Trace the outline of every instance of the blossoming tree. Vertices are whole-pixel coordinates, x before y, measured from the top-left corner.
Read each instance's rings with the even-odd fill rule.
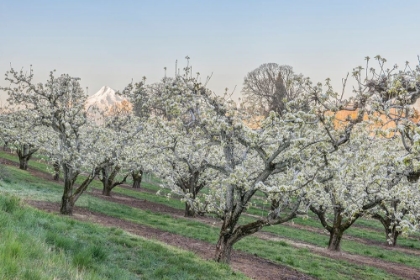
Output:
[[[11,85],[5,89],[9,95],[8,101],[12,105],[24,106],[29,110],[36,112],[36,121],[42,125],[51,129],[58,139],[58,146],[49,145],[50,152],[53,156],[52,160],[60,164],[64,174],[64,188],[61,205],[60,214],[72,215],[74,204],[97,174],[100,162],[104,162],[101,156],[106,146],[106,138],[101,130],[97,130],[94,125],[88,125],[84,108],[86,97],[78,79],[65,74],[57,77],[51,72],[49,78],[45,84],[33,84],[33,69],[26,73],[12,69],[6,73],[6,79]],[[80,173],[87,171],[87,176],[80,186],[75,187],[75,182]]]

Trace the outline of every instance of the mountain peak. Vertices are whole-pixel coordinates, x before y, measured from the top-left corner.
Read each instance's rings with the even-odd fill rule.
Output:
[[[115,89],[114,91],[111,87],[107,86],[102,86],[100,90],[91,96],[91,97],[94,96],[111,95],[115,95]]]
[[[116,95],[115,90],[108,86],[103,86],[99,91],[92,95],[87,98],[85,107],[88,108],[92,106],[94,106],[101,110],[107,110],[115,104],[120,103],[126,99],[118,95]]]

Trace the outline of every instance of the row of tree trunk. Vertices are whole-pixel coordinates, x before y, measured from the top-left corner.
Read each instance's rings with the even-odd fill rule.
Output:
[[[116,178],[121,168],[118,166],[107,166],[102,168],[95,174],[89,175],[79,187],[74,187],[75,178],[79,174],[72,174],[69,169],[63,166],[65,184],[60,213],[68,215],[72,215],[74,205],[80,194],[84,191],[98,174],[103,185],[102,195],[110,196],[113,188],[126,182],[127,174],[121,181],[117,181]],[[236,222],[230,219],[225,219],[221,229],[216,248],[215,260],[221,262],[229,262],[233,245],[242,238],[256,231],[263,226],[262,221],[258,221],[251,226],[235,228]],[[341,248],[341,242],[344,233],[361,215],[356,216],[349,220],[344,221],[341,215],[340,209],[335,209],[335,216],[332,224],[330,226],[326,221],[326,210],[311,207],[312,212],[316,214],[323,225],[330,234],[328,245],[328,250],[339,251]],[[389,217],[376,214],[372,216],[381,222],[384,227],[386,237],[391,246],[395,246],[399,235],[397,227]],[[21,149],[17,150],[20,169],[27,170],[28,166],[28,162],[36,150],[27,145],[22,145]],[[198,186],[198,176],[192,176],[192,180],[179,181],[178,184],[184,191],[190,193],[194,199],[203,186]],[[140,188],[143,176],[143,170],[138,170],[131,173],[133,183],[132,187],[138,189]],[[190,202],[185,202],[185,217],[195,217],[197,214],[194,207]],[[54,170],[54,180],[59,180],[61,166],[58,162],[54,162],[53,166]],[[274,210],[276,201],[273,201],[271,208]]]

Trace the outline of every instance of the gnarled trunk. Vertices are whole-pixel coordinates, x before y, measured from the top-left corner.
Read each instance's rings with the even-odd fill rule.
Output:
[[[196,212],[193,206],[191,206],[191,204],[187,202],[185,202],[185,212],[184,216],[187,217],[194,217],[196,216]]]
[[[26,157],[19,157],[19,168],[22,170],[27,170],[28,166],[28,158]]]
[[[343,208],[339,207],[334,208],[334,218],[330,226],[327,221],[326,216],[326,208],[321,207],[317,208],[313,206],[310,206],[310,210],[317,215],[324,228],[330,233],[330,236],[328,244],[328,250],[335,251],[340,251],[341,247],[341,241],[345,230],[349,228],[362,214],[356,214],[352,217],[344,221],[342,216]]]
[[[188,196],[191,201],[185,203],[185,217],[195,217],[197,214],[196,210],[192,204],[195,199],[197,195],[205,186],[204,182],[199,183],[200,175],[202,171],[201,169],[194,169],[189,166],[189,175],[184,178],[179,178],[176,183],[178,187],[182,190],[184,194]]]
[[[111,196],[111,190],[113,189],[113,185],[116,174],[118,171],[114,170],[117,169],[119,170],[119,168],[117,167],[112,170],[112,166],[105,166],[107,167],[103,167],[100,172],[101,172],[102,178],[100,178],[101,181],[103,185],[102,194],[106,196]]]
[[[74,172],[71,167],[69,167],[64,163],[62,165],[64,176],[64,188],[61,205],[60,209],[60,213],[64,215],[73,215],[73,208],[76,202],[81,195],[87,188],[93,180],[97,174],[97,170],[95,170],[94,174],[89,174],[85,180],[83,181],[81,185],[76,188],[74,186],[76,180],[79,174],[78,172]]]
[[[229,264],[231,259],[231,254],[233,246],[235,242],[229,235],[224,234],[220,233],[219,239],[216,246],[215,259],[216,262],[225,263]]]
[[[396,230],[397,225],[396,224],[392,225],[392,220],[387,216],[382,217],[380,214],[375,214],[371,217],[380,221],[384,228],[385,233],[385,237],[387,241],[387,244],[391,246],[395,246],[397,242],[397,239],[399,235],[399,231]]]
[[[111,191],[112,189],[108,186],[104,186],[103,191],[102,189],[102,194],[106,196],[111,196]]]
[[[60,209],[60,213],[64,215],[72,215],[73,213],[74,202],[72,198],[72,196],[68,196],[67,194],[63,194],[62,199],[62,201]]]
[[[60,173],[60,166],[59,162],[55,161],[53,164],[54,171],[53,180],[58,181],[59,181]]]
[[[383,202],[380,206],[384,212],[384,216],[379,213],[372,214],[372,218],[380,221],[383,226],[385,231],[385,235],[388,245],[392,246],[396,246],[398,237],[401,232],[396,229],[399,225],[399,221],[410,211],[406,208],[398,209],[401,202],[399,199],[392,199],[389,205],[384,203]],[[398,219],[394,213],[397,213],[400,212]]]
[[[141,185],[143,175],[143,171],[141,170],[133,172],[132,173],[133,184],[132,187],[138,189],[142,186]]]
[[[258,220],[248,224],[244,225],[236,226],[239,216],[237,212],[235,216],[235,214],[229,218],[226,217],[220,231],[219,238],[216,247],[215,257],[215,261],[229,264],[231,259],[231,255],[234,244],[239,241],[243,238],[252,234],[259,231],[263,226],[267,225],[267,221],[263,220]]]
[[[397,239],[399,235],[399,231],[397,230],[396,229],[396,225],[392,226],[391,229],[385,227],[386,237],[388,241],[388,244],[391,246],[396,246],[397,242]]]
[[[64,167],[64,189],[61,202],[60,213],[64,215],[72,215],[73,213],[73,208],[75,203],[73,195],[73,187],[75,179],[70,169],[66,167]]]
[[[233,246],[238,240],[236,235],[237,229],[235,229],[238,219],[237,219],[230,215],[225,216],[223,224],[221,228],[218,241],[216,245],[215,258],[214,258],[216,262],[225,263],[229,264],[231,259],[231,254]]]
[[[357,212],[350,216],[346,218],[343,214],[345,209],[339,205],[336,204],[334,199],[333,202],[335,205],[333,208],[334,217],[330,226],[327,221],[326,214],[327,208],[321,205],[317,207],[310,205],[310,210],[317,215],[321,223],[325,229],[329,231],[330,235],[328,249],[334,251],[340,251],[340,245],[342,238],[344,232],[350,227],[354,224],[354,222],[364,214],[363,210],[364,211],[372,208],[379,204],[382,200],[379,198],[369,202],[361,207],[361,211]]]
[[[116,181],[116,178],[121,168],[120,166],[114,166],[116,167],[109,165],[111,166],[106,166],[101,169],[101,173],[102,177],[100,179],[103,185],[103,187],[102,194],[106,196],[111,196],[111,192],[115,187],[124,183],[125,183],[128,176],[128,174],[120,181]]]
[[[340,251],[342,237],[344,232],[340,227],[334,227],[330,232],[329,244],[328,245],[328,250],[335,251]]]
[[[38,150],[37,148],[33,148],[32,145],[26,144],[24,144],[17,148],[17,153],[19,160],[19,165],[20,169],[25,170],[27,170],[28,166],[28,162],[33,154]]]

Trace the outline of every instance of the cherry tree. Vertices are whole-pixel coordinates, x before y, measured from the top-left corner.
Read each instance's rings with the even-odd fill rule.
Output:
[[[222,151],[218,160],[219,164],[211,165],[215,170],[219,170],[226,178],[222,181],[212,182],[213,198],[211,206],[223,221],[216,249],[215,260],[229,263],[232,246],[242,238],[259,231],[261,227],[284,223],[296,217],[306,192],[306,186],[314,179],[319,169],[311,162],[316,162],[317,154],[314,150],[320,135],[313,115],[299,111],[289,114],[285,114],[280,118],[273,113],[263,122],[260,130],[252,130],[237,122],[230,123],[229,117],[217,130],[207,130],[213,135],[219,134],[219,139]],[[273,207],[266,217],[259,218],[252,222],[242,225],[238,224],[240,216],[245,212],[258,190],[265,193]],[[230,124],[224,128],[225,123]]]
[[[389,165],[389,161],[396,156],[394,144],[387,139],[370,136],[371,130],[364,124],[358,124],[354,129],[348,142],[333,153],[325,154],[326,166],[315,181],[315,187],[308,191],[307,198],[311,201],[310,210],[317,215],[323,226],[330,234],[328,249],[339,251],[343,233],[359,218],[368,214],[370,210],[380,205],[386,197],[387,190],[394,187],[398,180]]]
[[[182,198],[185,202],[185,217],[193,217],[198,214],[202,214],[202,207],[198,204],[200,192],[206,187],[208,180],[214,180],[218,173],[209,168],[208,160],[215,151],[214,144],[205,137],[200,129],[196,127],[190,127],[187,129],[182,122],[173,121],[169,123],[162,120],[160,130],[164,138],[161,144],[161,152],[155,157],[159,162],[154,169],[154,173],[164,180],[162,186],[170,189],[172,193]]]
[[[49,78],[45,84],[33,84],[34,75],[31,68],[28,73],[11,69],[6,73],[6,81],[10,82],[10,86],[2,89],[8,92],[9,96],[8,100],[11,105],[25,106],[29,110],[36,112],[37,122],[51,129],[58,139],[58,145],[54,147],[50,145],[46,148],[54,155],[51,160],[59,162],[64,174],[64,188],[61,205],[60,214],[72,215],[74,204],[97,174],[99,170],[98,164],[103,161],[100,153],[105,150],[106,143],[103,131],[92,125],[88,125],[84,105],[86,97],[78,79],[65,74],[57,77],[51,72]],[[86,172],[87,176],[80,186],[75,187],[75,181],[82,172]]]
[[[130,112],[136,116],[140,122],[144,123],[148,121],[153,109],[150,100],[150,93],[147,89],[145,83],[147,78],[143,77],[141,81],[137,83],[132,82],[127,85],[122,92],[117,92],[117,94],[125,97],[131,105],[131,109]],[[143,149],[143,143],[147,143],[147,133],[151,132],[150,126],[145,126],[145,128],[150,128],[143,131],[144,135],[137,135],[135,143],[141,145],[136,149],[131,149],[131,156],[136,155],[136,159],[133,158],[129,163],[129,169],[131,173],[133,183],[132,187],[137,189],[140,188],[144,172],[148,165],[142,161],[146,158],[147,149]]]
[[[103,184],[103,194],[109,196],[113,188],[126,182],[127,177],[131,175],[135,180],[138,172],[149,171],[154,162],[154,140],[159,137],[153,133],[154,127],[145,121],[141,121],[138,117],[131,115],[125,116],[111,116],[104,124],[109,132],[109,143],[100,172],[99,178]],[[138,181],[134,180],[135,185]]]
[[[354,95],[348,100],[343,99],[347,78],[343,80],[343,90],[341,95],[334,92],[328,79],[326,83],[328,89],[324,92],[321,85],[310,87],[318,108],[318,116],[331,141],[333,151],[341,153],[340,149],[349,149],[351,145],[350,140],[353,136],[354,128],[370,119],[374,124],[365,129],[376,137],[370,141],[381,142],[383,146],[377,147],[373,146],[368,152],[382,154],[384,161],[380,158],[372,159],[371,166],[376,165],[383,170],[382,175],[374,184],[381,186],[379,196],[370,203],[363,205],[359,205],[360,210],[349,216],[345,222],[339,212],[343,207],[333,207],[338,220],[337,229],[322,220],[325,216],[326,206],[318,205],[311,208],[318,216],[323,224],[330,233],[330,241],[329,248],[335,250],[339,249],[340,236],[343,231],[354,222],[356,217],[368,213],[383,223],[389,240],[392,244],[403,227],[406,233],[409,223],[401,218],[409,211],[403,207],[400,211],[396,211],[400,203],[406,207],[407,200],[400,200],[399,193],[412,193],[417,193],[405,181],[417,181],[420,174],[416,165],[416,156],[411,147],[415,146],[415,134],[414,130],[415,114],[411,106],[419,96],[420,91],[418,69],[412,70],[408,65],[402,70],[398,71],[396,65],[389,69],[385,67],[386,60],[377,55],[379,69],[369,68],[370,57],[366,57],[366,68],[358,67],[353,70],[352,75],[356,82],[353,91]],[[404,163],[405,167],[401,169],[391,164],[393,157],[400,152],[399,161]],[[403,157],[399,150],[405,146],[406,153]],[[400,143],[395,142],[395,135],[400,135]],[[366,190],[368,190],[369,178],[365,178]],[[409,220],[414,221],[412,210]],[[400,220],[406,227],[398,226]],[[362,161],[358,166],[363,166]],[[371,206],[376,203],[376,208]],[[365,176],[362,172],[359,176]],[[415,208],[415,202],[411,209]],[[384,154],[385,149],[388,153]],[[380,203],[377,202],[380,197]],[[382,183],[378,183],[379,179]]]
[[[420,193],[416,183],[414,184],[408,181],[405,175],[398,184],[389,189],[388,195],[384,197],[383,201],[370,213],[371,217],[380,221],[384,228],[385,237],[389,245],[394,246],[397,244],[397,240],[400,235],[406,235],[411,232],[419,230],[420,204]]]
[[[295,74],[292,67],[287,65],[279,65],[275,63],[267,63],[259,66],[259,67],[248,73],[244,79],[244,86],[243,91],[244,97],[244,101],[248,106],[253,107],[254,112],[261,112],[266,117],[271,110],[281,115],[285,107],[285,103],[294,99],[304,92],[302,85],[299,81],[304,76]]]
[[[409,231],[418,229],[419,198],[418,181],[420,176],[419,167],[419,145],[418,112],[412,108],[420,96],[420,63],[413,69],[407,61],[402,70],[396,65],[390,68],[386,68],[386,59],[376,55],[378,67],[369,69],[365,74],[363,79],[360,72],[357,79],[359,87],[368,89],[371,96],[372,109],[379,113],[381,117],[376,119],[381,125],[381,131],[385,137],[399,138],[403,151],[398,159],[394,163],[394,172],[399,180],[399,184],[389,189],[388,195],[377,210],[372,216],[383,224],[388,243],[395,246],[399,235],[408,233]],[[366,69],[368,69],[370,58],[366,57]]]
[[[4,124],[2,132],[4,138],[6,138],[10,148],[16,151],[19,159],[19,168],[26,171],[28,167],[28,161],[31,159],[32,155],[38,151],[43,142],[49,141],[48,136],[48,130],[36,123],[36,116],[33,112],[26,110],[11,110],[6,114],[2,115],[2,117]]]
[[[203,153],[180,150],[180,156],[175,157],[175,161],[182,160],[182,157],[196,157],[195,161],[204,163],[215,175],[206,177],[205,183],[209,193],[196,197],[190,204],[199,212],[216,214],[222,221],[219,238],[216,246],[215,261],[230,263],[233,245],[243,238],[256,232],[265,226],[283,223],[292,219],[296,216],[302,203],[306,185],[315,178],[318,168],[313,162],[317,158],[316,145],[326,138],[324,131],[320,130],[315,113],[300,109],[308,101],[303,95],[286,104],[282,117],[273,112],[261,123],[259,129],[251,129],[244,123],[245,119],[231,101],[216,96],[205,88],[205,86],[192,77],[187,66],[185,75],[175,77],[171,83],[165,87],[159,96],[164,104],[166,119],[171,122],[175,119],[181,120],[185,128],[199,129],[199,139],[205,139],[212,150],[203,162]],[[263,191],[271,201],[276,200],[276,207],[265,217],[257,218],[253,221],[245,224],[240,224],[239,219],[250,205],[257,191]],[[185,134],[187,141],[194,141],[190,134]],[[189,164],[181,165],[184,170]],[[177,180],[172,179],[174,186]],[[193,200],[191,195],[187,198]]]

